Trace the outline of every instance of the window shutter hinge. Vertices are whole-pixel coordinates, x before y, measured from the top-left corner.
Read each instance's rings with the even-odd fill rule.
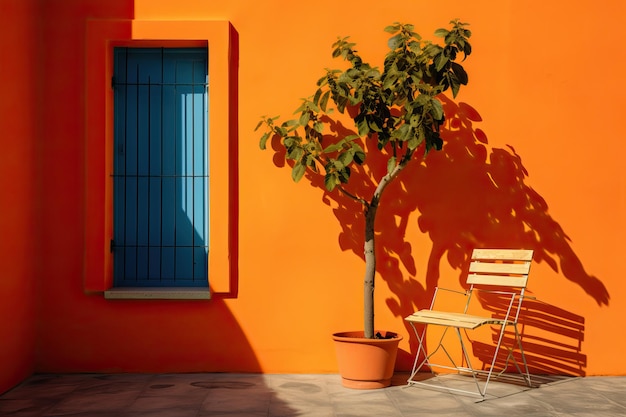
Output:
[[[114,75],[111,79],[111,89],[115,89],[115,78]]]
[[[111,239],[110,242],[110,252],[113,253],[115,247],[115,243],[113,239]]]

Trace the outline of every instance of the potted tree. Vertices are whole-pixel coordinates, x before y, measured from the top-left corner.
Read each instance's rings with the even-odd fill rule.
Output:
[[[373,367],[383,372],[380,378],[367,373],[372,360],[358,359],[355,353],[342,354],[338,349],[339,369],[345,385],[356,388],[373,388],[390,385],[398,343],[401,337],[393,333],[376,331],[374,324],[374,293],[376,269],[375,238],[375,219],[385,189],[411,163],[419,164],[432,150],[441,150],[443,143],[439,132],[445,118],[442,104],[438,96],[449,89],[455,98],[461,86],[467,84],[469,78],[460,62],[471,54],[470,35],[467,24],[453,19],[448,29],[437,29],[434,34],[444,41],[436,43],[422,39],[411,24],[396,23],[384,29],[392,35],[388,42],[389,50],[384,59],[382,70],[363,61],[349,37],[339,38],[333,45],[332,56],[343,58],[348,64],[346,69],[328,69],[318,82],[315,94],[302,102],[295,112],[296,118],[280,122],[278,117],[262,117],[255,130],[264,127],[264,132],[260,140],[260,148],[265,149],[269,139],[282,149],[292,168],[291,174],[294,181],[300,181],[305,175],[322,177],[327,191],[340,193],[360,203],[365,222],[364,256],[365,260],[364,293],[364,331],[335,334],[334,338],[337,342],[351,346],[364,342],[367,351],[380,349],[379,345],[391,344],[391,351],[374,353],[380,358],[387,359],[392,363]],[[362,195],[349,187],[352,172],[356,165],[368,165],[368,155],[375,152],[386,159],[387,172],[372,179],[376,186],[371,195]],[[351,121],[355,129],[350,135],[338,129],[333,116]],[[347,371],[341,359],[349,359],[360,369],[354,372]]]

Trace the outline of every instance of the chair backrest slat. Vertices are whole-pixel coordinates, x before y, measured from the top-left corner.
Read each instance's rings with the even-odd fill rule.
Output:
[[[527,276],[516,276],[496,275],[474,274],[469,274],[467,280],[467,284],[482,285],[501,286],[506,287],[510,287],[525,288],[527,284],[528,278]]]
[[[505,249],[474,249],[472,256],[472,260],[480,260],[482,259],[487,260],[492,259],[518,261],[531,261],[533,254],[533,250]]]
[[[506,274],[516,274],[520,275],[524,274],[528,274],[530,267],[530,262],[518,263],[501,263],[478,261],[473,261],[470,265],[469,272],[476,273]]]
[[[504,286],[522,288],[526,287],[533,254],[533,250],[499,249],[475,249],[472,254],[467,283],[474,285]]]

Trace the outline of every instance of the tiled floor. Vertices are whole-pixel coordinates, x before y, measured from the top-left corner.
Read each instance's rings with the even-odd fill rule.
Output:
[[[405,417],[414,416],[585,416],[602,417],[626,415],[626,377],[603,377],[536,379],[539,387],[531,389],[505,383],[490,383],[488,401],[476,402],[476,398],[416,386],[406,387],[406,374],[396,374],[391,388],[367,391],[352,390],[342,387],[338,375],[192,374],[68,374],[64,375],[36,375],[0,397],[0,416],[113,416],[128,417],[151,416],[185,417],[220,416],[285,416],[338,417],[361,416]],[[445,376],[444,383],[449,384],[457,383]]]

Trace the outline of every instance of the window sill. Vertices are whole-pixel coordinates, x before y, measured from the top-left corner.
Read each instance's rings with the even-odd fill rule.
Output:
[[[137,288],[125,287],[123,288],[112,288],[104,292],[105,299],[118,300],[148,299],[159,300],[206,300],[210,299],[210,293],[208,288],[178,288],[174,287],[152,288]]]

